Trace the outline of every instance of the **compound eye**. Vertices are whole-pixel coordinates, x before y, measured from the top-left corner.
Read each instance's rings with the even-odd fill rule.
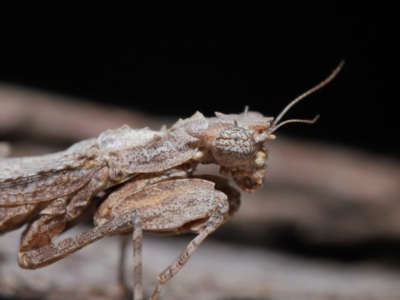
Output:
[[[216,149],[219,155],[229,155],[233,158],[237,160],[244,160],[248,159],[253,156],[256,150],[256,142],[252,134],[247,130],[243,128],[233,127],[229,127],[221,131],[215,142]]]

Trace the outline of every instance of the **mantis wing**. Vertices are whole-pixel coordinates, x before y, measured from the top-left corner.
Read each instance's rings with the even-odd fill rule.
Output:
[[[171,129],[164,131],[153,131],[148,128],[138,129],[133,129],[126,125],[116,130],[108,130],[102,133],[98,138],[97,142],[102,153],[109,157],[109,165],[112,170],[118,170],[128,174],[141,173],[149,173],[163,171],[184,163],[191,159],[197,152],[199,141],[187,132],[207,129],[208,122],[201,113],[197,112],[194,116],[185,120],[179,120]]]
[[[98,151],[95,146],[95,140],[88,140],[76,144],[65,151],[41,156],[17,158],[0,159],[0,206],[38,203],[48,201],[71,193],[77,190],[86,184],[97,170],[103,165]]]

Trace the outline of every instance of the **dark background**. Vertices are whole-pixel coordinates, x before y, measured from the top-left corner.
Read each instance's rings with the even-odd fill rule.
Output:
[[[399,49],[395,45],[399,38],[397,26],[398,10],[386,4],[339,1],[263,1],[237,4],[230,2],[160,2],[151,4],[123,6],[94,3],[61,5],[0,1],[0,81],[142,110],[149,114],[186,118],[198,110],[209,116],[215,111],[230,113],[242,111],[245,105],[268,116],[276,116],[288,102],[326,78],[342,59],[346,60],[346,66],[334,81],[295,107],[285,118],[313,118],[318,112],[322,117],[315,126],[299,125],[288,126],[279,131],[297,138],[335,142],[377,153],[398,157],[400,146],[398,142],[397,81]]]

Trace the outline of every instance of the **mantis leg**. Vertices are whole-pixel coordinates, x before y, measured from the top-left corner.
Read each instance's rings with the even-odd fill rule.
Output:
[[[143,295],[142,286],[142,230],[141,219],[134,214],[132,217],[132,221],[134,229],[132,238],[133,244],[134,271],[134,282],[133,299],[142,299]],[[126,296],[132,293],[132,291],[126,283],[125,279],[124,270],[125,261],[126,255],[126,247],[130,239],[130,235],[124,235],[121,240],[120,249],[120,256],[118,270],[118,281],[120,285],[125,292]]]
[[[140,214],[143,225],[143,230],[154,233],[176,233],[193,232],[199,234],[166,270],[159,275],[159,282],[151,298],[153,300],[157,299],[164,283],[171,279],[184,265],[204,239],[217,228],[231,217],[238,208],[240,203],[240,194],[234,189],[229,187],[228,181],[216,176],[203,176],[199,178],[171,180],[156,183],[138,190],[128,191],[120,194],[121,198],[110,206],[107,198],[103,204],[105,208],[112,207],[109,214],[97,215],[98,225],[102,226],[110,223],[111,221],[103,223],[108,218],[112,220],[132,211],[136,211]],[[139,294],[137,285],[141,277],[141,260],[138,254],[141,250],[141,235],[134,231],[133,235],[134,261],[134,295]],[[121,230],[121,234],[128,230]],[[113,200],[111,194],[109,199]]]
[[[132,215],[132,220],[134,229],[133,232],[133,249],[134,271],[134,287],[133,300],[143,300],[142,279],[142,235],[143,237],[142,231],[142,227],[140,215],[135,212]]]
[[[126,253],[126,249],[127,245],[130,240],[130,236],[128,235],[124,235],[121,237],[120,246],[120,254],[118,266],[118,282],[121,287],[125,293],[127,295],[132,293],[132,291],[126,283],[124,265],[125,267]]]
[[[134,300],[140,300],[143,298],[142,293],[142,282],[141,277],[142,273],[141,269],[142,263],[141,253],[142,233],[141,220],[139,214],[135,211],[130,211],[120,215],[109,222],[82,233],[74,237],[67,238],[58,242],[47,245],[38,249],[27,251],[23,253],[23,264],[32,269],[40,268],[53,263],[71,254],[96,241],[105,237],[117,234],[119,233],[133,228],[134,260],[134,278],[135,282],[134,287]]]
[[[38,214],[28,226],[23,235],[19,253],[18,256],[18,262],[21,268],[33,269],[39,267],[34,265],[30,265],[25,257],[25,254],[31,251],[40,249],[51,244],[52,239],[62,233],[65,229],[68,222],[77,218],[85,211],[86,207],[90,204],[92,196],[98,192],[106,183],[108,178],[107,169],[103,168],[95,173],[89,183],[76,192],[50,201],[46,207],[42,208]]]
[[[204,228],[200,232],[198,236],[191,241],[185,249],[176,259],[172,264],[161,273],[159,274],[158,279],[159,282],[156,287],[150,299],[151,300],[156,300],[160,294],[163,285],[179,272],[179,271],[185,264],[204,239],[221,225],[223,224],[226,219],[228,212],[229,205],[227,201],[221,201],[219,204],[219,209],[212,215],[211,215]]]

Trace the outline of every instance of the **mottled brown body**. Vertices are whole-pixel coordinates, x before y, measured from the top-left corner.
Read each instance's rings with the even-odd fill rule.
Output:
[[[7,232],[28,224],[22,239],[17,261],[22,268],[35,269],[53,263],[95,241],[107,236],[133,232],[134,254],[134,299],[142,299],[141,274],[141,247],[142,231],[161,234],[178,234],[186,232],[193,232],[198,234],[178,257],[159,277],[159,283],[150,299],[158,299],[162,285],[178,272],[205,237],[225,222],[238,210],[240,203],[240,193],[229,185],[227,179],[218,176],[194,175],[198,163],[219,165],[221,174],[234,180],[242,190],[251,193],[262,187],[267,166],[267,150],[263,145],[266,140],[276,138],[271,133],[286,122],[299,122],[312,123],[316,121],[292,120],[276,124],[287,110],[305,96],[329,82],[341,68],[342,64],[325,81],[290,103],[276,119],[246,110],[240,115],[227,115],[217,112],[215,118],[206,118],[199,112],[185,120],[180,120],[168,130],[132,129],[125,125],[119,129],[106,131],[97,138],[80,142],[62,152],[36,157],[0,159],[0,234]],[[95,197],[102,190],[104,195],[96,200],[101,202],[94,219],[96,227],[75,237],[52,243],[52,239],[71,226],[85,211]]]

